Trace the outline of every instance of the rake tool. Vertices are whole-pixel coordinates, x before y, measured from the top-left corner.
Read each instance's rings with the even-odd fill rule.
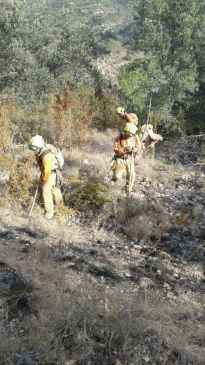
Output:
[[[30,217],[32,214],[36,201],[37,195],[38,195],[39,187],[39,182],[38,184],[33,198],[33,202],[28,215]]]
[[[132,150],[131,154],[130,163],[130,173],[129,180],[128,193],[128,197],[132,196],[131,195],[132,189],[132,180],[133,176],[134,160],[134,154]]]

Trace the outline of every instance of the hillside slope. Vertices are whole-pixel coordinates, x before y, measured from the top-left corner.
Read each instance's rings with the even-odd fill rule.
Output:
[[[110,190],[109,185],[108,162],[112,152],[107,136],[101,135],[95,139],[88,150],[74,150],[66,156],[66,163],[64,195],[73,207],[74,215],[58,215],[53,223],[44,219],[37,205],[33,217],[28,218],[27,212],[20,210],[16,211],[13,205],[1,208],[0,229],[0,250],[1,254],[0,273],[1,317],[0,331],[2,336],[0,355],[1,364],[91,364],[124,364],[128,365],[135,364],[204,364],[204,334],[205,328],[204,319],[205,290],[204,265],[205,250],[204,219],[204,185],[197,180],[194,168],[177,163],[168,163],[168,145],[164,145],[166,157],[158,155],[156,159],[145,158],[137,170],[137,178],[132,198],[126,198],[121,185],[116,189]],[[97,180],[105,187],[91,196],[83,194],[85,187],[84,182],[86,178]]]

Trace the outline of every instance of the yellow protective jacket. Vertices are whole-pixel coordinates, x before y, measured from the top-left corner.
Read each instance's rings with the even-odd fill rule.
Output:
[[[137,116],[133,113],[126,113],[120,117],[125,121],[125,122],[137,124],[138,120]]]
[[[37,157],[36,158],[41,171],[40,182],[42,183],[46,182],[51,173],[57,169],[58,167],[54,153],[51,152],[55,147],[49,144],[46,144],[41,150]]]
[[[129,149],[132,148],[133,150],[133,152],[137,153],[139,156],[141,153],[141,144],[140,139],[138,135],[133,136],[129,136],[125,135],[122,133],[115,139],[114,146],[114,151],[117,156],[122,157],[128,156],[130,152]]]
[[[162,140],[162,136],[153,132],[153,126],[149,124],[145,124],[141,126],[139,137],[140,137],[141,142],[148,144],[152,143],[154,141],[158,141]]]

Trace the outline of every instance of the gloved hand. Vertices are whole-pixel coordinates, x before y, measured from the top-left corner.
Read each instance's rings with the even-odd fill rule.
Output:
[[[133,152],[133,148],[131,147],[126,147],[126,153],[132,153]]]

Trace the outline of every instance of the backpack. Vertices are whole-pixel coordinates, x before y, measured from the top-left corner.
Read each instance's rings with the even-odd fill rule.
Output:
[[[133,121],[133,123],[138,124],[138,118],[136,114],[134,113],[129,113],[129,114],[131,117]]]
[[[62,169],[64,165],[64,158],[62,153],[60,149],[50,144],[47,144],[45,145],[46,149],[40,156],[41,160],[46,154],[51,153],[54,155],[55,159],[57,165],[56,168]]]

